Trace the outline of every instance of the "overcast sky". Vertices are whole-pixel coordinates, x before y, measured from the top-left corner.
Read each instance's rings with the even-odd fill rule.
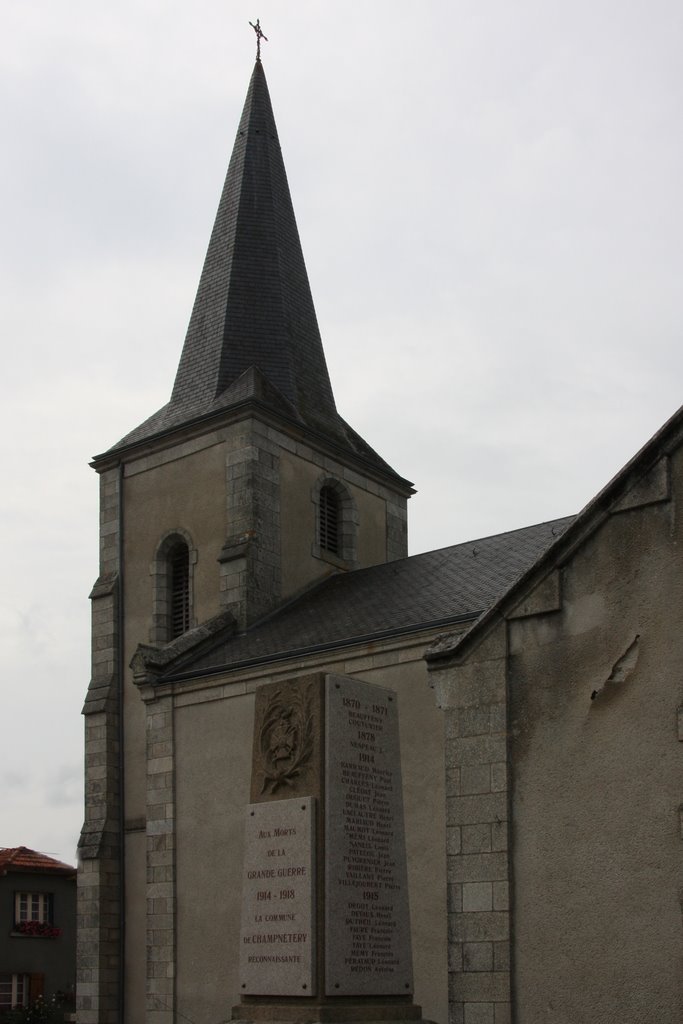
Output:
[[[339,412],[419,491],[409,504],[412,554],[578,511],[683,401],[682,238],[683,6],[679,0],[396,0],[357,5],[331,0],[260,0],[258,6],[223,0],[0,0],[1,251],[3,540],[2,633],[3,663],[0,846],[25,844],[73,861],[82,814],[82,704],[89,677],[89,590],[97,575],[97,477],[87,464],[168,399],[254,58],[252,22],[259,16],[267,37],[263,58]]]

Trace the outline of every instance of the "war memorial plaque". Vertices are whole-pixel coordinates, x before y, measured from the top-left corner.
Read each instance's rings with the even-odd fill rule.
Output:
[[[396,693],[356,678],[320,672],[264,684],[256,689],[250,803],[247,809],[240,944],[240,1004],[232,1008],[232,1021],[272,1024],[273,1020],[315,1024],[321,1021],[360,1024],[371,1020],[393,1024],[421,1019],[421,1010],[412,1001],[413,990],[397,704]]]
[[[314,920],[314,867],[315,801],[311,796],[248,805],[246,816],[242,911],[240,943],[240,988],[243,995],[308,996],[313,994],[315,941]]]
[[[325,899],[326,994],[331,995],[409,995],[413,992],[411,947],[401,781],[397,697],[392,691],[351,678],[328,675],[326,682],[326,764],[325,842],[326,854]]]

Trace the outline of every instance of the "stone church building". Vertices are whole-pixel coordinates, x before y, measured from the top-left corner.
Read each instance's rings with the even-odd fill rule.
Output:
[[[79,1024],[219,1024],[240,998],[238,971],[244,810],[249,801],[255,690],[260,686],[315,673],[337,673],[386,687],[398,693],[415,996],[425,1018],[444,1024],[678,1023],[682,1014],[683,690],[683,411],[677,413],[580,515],[408,558],[406,507],[413,489],[341,418],[335,407],[262,64],[258,60],[252,75],[170,402],[92,462],[101,482],[100,568],[92,593],[92,676],[85,702],[87,808],[80,843],[78,1013]]]

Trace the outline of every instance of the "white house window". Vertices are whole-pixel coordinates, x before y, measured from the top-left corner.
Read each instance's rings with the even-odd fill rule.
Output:
[[[15,897],[15,925],[24,922],[36,922],[48,924],[53,924],[53,895],[48,893],[16,892]]]
[[[29,975],[25,974],[0,974],[0,1011],[10,1010],[19,1007],[24,1007],[28,1005],[29,993]]]

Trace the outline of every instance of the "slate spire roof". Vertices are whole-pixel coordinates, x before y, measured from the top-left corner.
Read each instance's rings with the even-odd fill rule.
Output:
[[[397,475],[344,421],[337,412],[316,317],[263,66],[258,60],[253,70],[172,393],[170,403],[116,445],[118,449],[251,399],[325,437],[392,476]]]
[[[184,407],[189,412],[219,397],[243,373],[254,365],[306,421],[334,422],[336,409],[322,347],[263,66],[257,61],[252,75],[172,395],[171,403]]]

